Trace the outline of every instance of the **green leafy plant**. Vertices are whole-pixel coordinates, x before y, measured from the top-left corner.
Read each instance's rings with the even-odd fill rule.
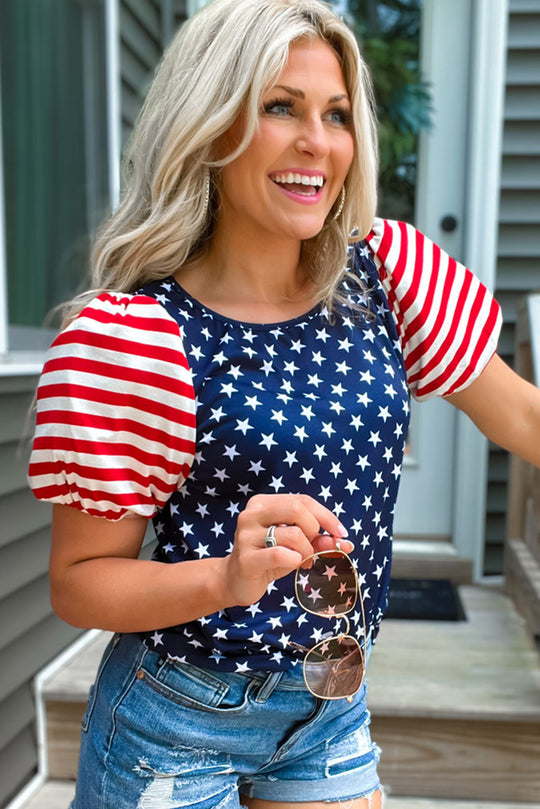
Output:
[[[385,216],[412,219],[414,215],[418,133],[430,128],[432,105],[429,85],[422,79],[420,72],[420,46],[421,0],[349,0],[349,15],[363,54],[372,74],[379,121],[380,171],[380,209]]]

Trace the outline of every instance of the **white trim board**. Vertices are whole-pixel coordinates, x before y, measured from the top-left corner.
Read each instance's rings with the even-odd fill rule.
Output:
[[[498,206],[500,183],[508,18],[508,0],[478,0],[473,9],[471,82],[469,105],[470,114],[468,136],[468,184],[466,194],[466,227],[464,237],[464,260],[488,287],[493,288],[495,284],[499,210]],[[454,492],[454,543],[458,553],[470,556],[473,536],[473,574],[476,582],[483,577],[488,453],[488,442],[467,417],[459,412],[457,423]]]

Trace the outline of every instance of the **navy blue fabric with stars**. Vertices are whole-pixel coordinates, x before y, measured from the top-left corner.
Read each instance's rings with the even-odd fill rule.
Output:
[[[255,493],[307,493],[333,511],[347,529],[356,549],[351,554],[358,572],[369,632],[374,639],[385,608],[390,572],[392,524],[409,414],[409,394],[397,332],[368,247],[363,243],[354,247],[348,273],[362,278],[366,292],[362,293],[356,284],[346,280],[343,285],[350,299],[370,311],[370,316],[341,306],[331,319],[321,306],[294,320],[271,324],[245,324],[214,313],[189,296],[172,278],[148,284],[140,291],[158,300],[181,326],[186,354],[192,372],[197,404],[197,432],[196,455],[189,478],[154,519],[158,545],[153,558],[168,563],[226,555],[231,552],[238,514]],[[304,612],[296,602],[293,573],[271,584],[260,601],[248,607],[234,607],[180,626],[145,634],[147,645],[165,655],[203,667],[227,671],[280,670],[294,666],[302,656],[291,643],[309,648],[336,629],[336,622]],[[351,615],[351,629],[361,641],[364,629],[359,605]]]

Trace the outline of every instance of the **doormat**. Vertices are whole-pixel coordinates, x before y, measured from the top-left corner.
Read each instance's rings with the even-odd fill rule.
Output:
[[[457,589],[453,583],[445,579],[391,579],[390,584],[388,605],[384,618],[419,620],[446,621],[465,621],[467,618]]]

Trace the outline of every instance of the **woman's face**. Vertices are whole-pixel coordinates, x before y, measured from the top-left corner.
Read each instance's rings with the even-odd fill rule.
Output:
[[[291,45],[287,64],[275,82],[264,94],[259,117],[259,127],[246,151],[222,170],[222,206],[217,226],[249,228],[251,232],[299,240],[309,239],[319,233],[342,188],[353,158],[354,144],[352,129],[350,100],[337,56],[328,44],[321,40],[300,40]],[[240,141],[244,125],[243,115],[224,137],[230,150]]]

